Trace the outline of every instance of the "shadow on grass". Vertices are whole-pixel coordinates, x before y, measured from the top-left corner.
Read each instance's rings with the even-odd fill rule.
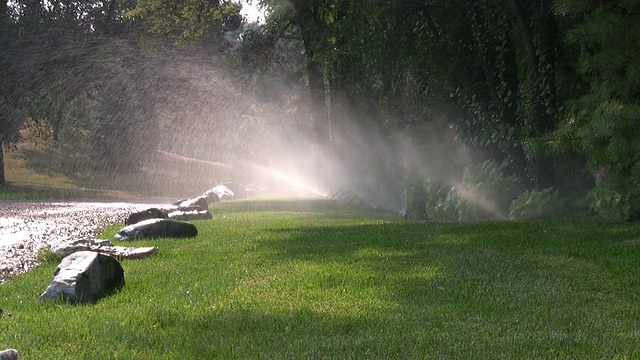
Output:
[[[339,218],[343,210],[349,218],[361,216],[370,218],[373,213],[376,217],[385,216],[399,218],[393,215],[382,212],[378,212],[366,207],[348,203],[343,201],[318,198],[302,198],[296,199],[282,198],[280,199],[255,199],[224,201],[212,205],[210,210],[213,214],[236,213],[269,212],[308,212],[318,214],[324,214],[324,217]]]
[[[127,312],[126,303],[114,297],[106,301],[114,316],[105,320],[101,313],[91,315],[102,322],[88,320],[83,316],[73,317],[83,331],[90,326],[89,339],[111,339],[101,355],[117,357],[119,350],[130,358],[528,358],[534,353],[543,358],[557,358],[557,349],[563,349],[568,358],[614,358],[618,355],[637,354],[636,346],[638,286],[637,261],[640,256],[640,246],[627,240],[640,237],[638,226],[573,220],[505,223],[445,224],[377,220],[317,222],[311,217],[295,226],[274,227],[270,218],[248,223],[196,248],[186,242],[164,239],[159,241],[165,272],[158,276],[163,267],[152,259],[136,270],[131,262],[130,275],[139,274],[124,290],[144,289],[134,299],[141,299],[135,312]],[[203,241],[218,234],[220,222],[201,222]],[[76,357],[96,358],[101,344],[96,343]],[[141,282],[142,268],[154,270],[153,276]]]
[[[563,220],[523,222],[438,223],[394,221],[360,225],[336,226],[312,226],[293,228],[269,229],[265,230],[273,233],[274,240],[262,243],[262,247],[270,249],[276,254],[284,258],[317,259],[336,257],[348,257],[358,250],[364,248],[376,248],[386,250],[407,251],[425,255],[442,251],[453,252],[484,248],[516,253],[535,251],[546,253],[588,254],[593,251],[606,251],[602,255],[614,255],[618,245],[630,245],[629,239],[640,237],[640,228],[629,223],[611,223],[592,219],[576,220]]]
[[[449,339],[426,336],[431,330],[425,331],[424,341],[418,342],[414,331],[410,328],[419,324],[407,324],[407,320],[390,313],[373,313],[366,316],[339,316],[306,310],[269,313],[244,309],[213,311],[205,315],[195,318],[185,314],[175,314],[169,317],[179,317],[175,322],[167,322],[167,313],[156,313],[154,322],[158,325],[159,338],[153,339],[129,339],[129,347],[136,347],[148,341],[147,346],[158,348],[163,346],[169,349],[181,349],[180,353],[172,354],[181,358],[259,358],[272,359],[295,358],[303,359],[320,358],[391,358],[399,356],[403,358],[422,358],[436,354],[451,355],[448,344]],[[433,329],[443,328],[444,324],[434,310],[432,318],[413,319]],[[185,335],[185,329],[195,330]],[[188,341],[189,345],[185,346],[181,341]]]
[[[637,292],[627,288],[638,281],[637,274],[630,267],[631,258],[640,258],[640,246],[628,240],[640,237],[640,229],[634,225],[608,223],[591,220],[559,220],[534,222],[493,222],[469,224],[441,224],[406,222],[396,222],[348,226],[317,226],[266,230],[274,233],[270,240],[261,242],[256,250],[264,252],[264,256],[283,263],[301,261],[325,265],[342,264],[347,271],[344,276],[352,280],[357,274],[349,273],[349,269],[356,268],[365,269],[372,278],[388,280],[390,296],[398,303],[410,304],[425,298],[452,302],[475,295],[496,306],[502,306],[510,298],[528,298],[543,302],[542,294],[536,286],[552,284],[560,297],[570,297],[572,293],[564,291],[575,281],[585,286],[603,286],[599,282],[621,287],[624,294],[636,296]],[[500,289],[493,294],[485,293],[496,288]],[[355,279],[356,286],[364,286]],[[572,302],[581,297],[574,296]],[[611,281],[604,280],[607,275]]]

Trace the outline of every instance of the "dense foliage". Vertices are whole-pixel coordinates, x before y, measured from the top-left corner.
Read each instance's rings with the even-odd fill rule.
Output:
[[[183,2],[110,0],[73,2],[3,1],[3,33],[2,143],[15,144],[25,123],[45,125],[55,139],[70,141],[69,134],[85,134],[94,146],[89,152],[97,162],[120,171],[133,171],[151,155],[155,146],[136,147],[137,134],[170,128],[183,138],[156,134],[144,138],[145,144],[157,144],[196,157],[203,155],[183,142],[212,129],[235,129],[255,140],[275,123],[263,114],[274,114],[281,132],[290,132],[299,144],[308,142],[317,153],[313,161],[325,167],[324,178],[317,180],[333,190],[344,187],[335,183],[335,172],[347,176],[353,194],[386,202],[403,187],[409,217],[426,218],[438,208],[447,208],[446,220],[487,218],[487,213],[460,197],[491,199],[501,216],[530,217],[595,213],[618,219],[640,211],[640,64],[638,60],[640,5],[632,0],[615,2],[562,0],[511,1],[433,1],[269,0],[253,1],[267,13],[265,23],[248,24],[239,17],[240,5],[229,1],[192,0]],[[175,94],[193,90],[174,80],[160,64],[176,50],[203,58],[223,57],[242,83],[251,85],[251,110],[238,110],[234,126],[209,116],[203,126],[186,125],[179,115],[165,116],[168,102],[177,114],[184,114]],[[490,163],[500,176],[477,181],[469,176]],[[338,159],[342,166],[328,169],[322,159]],[[193,83],[195,79],[181,76],[182,83]],[[109,152],[125,143],[123,151]],[[55,50],[52,57],[43,47]]]

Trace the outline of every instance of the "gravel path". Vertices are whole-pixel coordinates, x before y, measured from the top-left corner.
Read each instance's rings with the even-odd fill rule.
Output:
[[[51,247],[74,240],[92,238],[96,236],[107,225],[124,221],[125,217],[132,212],[162,205],[145,203],[101,202],[43,202],[21,201],[0,201],[0,284],[7,281],[9,277],[23,273],[37,266],[37,254],[39,249]]]

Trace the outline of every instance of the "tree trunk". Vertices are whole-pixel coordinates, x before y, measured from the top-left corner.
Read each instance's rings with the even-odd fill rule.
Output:
[[[555,83],[555,73],[557,41],[557,25],[551,11],[551,0],[541,0],[535,3],[540,7],[531,9],[532,15],[528,16],[526,5],[522,0],[511,0],[512,5],[522,37],[522,42],[526,52],[529,65],[529,75],[533,85],[531,100],[533,105],[531,114],[534,130],[542,136],[552,130],[555,124],[555,116],[557,108]],[[540,156],[531,163],[531,176],[535,178],[536,186],[541,189],[555,186],[555,171],[553,160],[546,156]],[[538,35],[540,42],[537,49],[533,41],[534,33]],[[533,23],[531,19],[537,20]]]
[[[295,20],[300,30],[301,35],[307,60],[307,68],[308,82],[315,140],[319,146],[323,146],[327,145],[330,139],[330,126],[325,94],[324,75],[321,65],[315,58],[315,48],[318,44],[319,38],[322,34],[320,29],[321,25],[321,21],[319,13],[319,3],[314,1],[307,1],[297,0],[292,2],[296,13]]]
[[[7,29],[8,0],[3,0],[0,4],[0,24],[1,28],[0,41],[0,66],[5,66],[5,60],[4,58],[6,50],[8,34]],[[4,188],[6,184],[4,161],[4,149],[3,145],[4,141],[3,130],[8,122],[7,119],[0,119],[0,124],[3,124],[0,128],[0,187]],[[6,85],[4,79],[0,83],[0,100],[6,96]],[[5,117],[7,116],[7,112],[2,110],[0,116]]]
[[[4,188],[6,186],[6,182],[4,164],[3,138],[2,134],[2,130],[0,128],[0,188]]]
[[[515,13],[518,25],[522,34],[522,38],[524,47],[530,67],[532,78],[537,79],[538,77],[538,64],[536,50],[533,41],[533,35],[530,27],[528,23],[529,20],[522,5],[521,0],[510,0]]]
[[[518,94],[518,67],[514,43],[510,36],[512,26],[511,22],[502,23],[498,24],[487,18],[486,12],[493,14],[497,11],[491,2],[484,3],[468,2],[469,14],[468,20],[475,40],[475,45],[482,68],[486,86],[490,95],[490,105],[487,110],[503,124],[509,127],[517,128],[521,126],[518,119],[517,112],[516,94]],[[510,161],[509,170],[529,186],[533,184],[535,180],[529,180],[527,172],[528,162],[521,146],[513,146],[517,139],[512,138],[504,138],[500,142],[488,147],[494,160],[500,163],[506,159]],[[505,34],[503,39],[499,38],[496,34]],[[501,62],[504,66],[502,70],[498,70]]]
[[[330,139],[330,127],[325,95],[323,72],[319,63],[311,58],[307,59],[307,66],[309,86],[311,104],[313,115],[313,128],[316,142],[320,145],[326,144]],[[306,53],[313,55],[313,50]]]

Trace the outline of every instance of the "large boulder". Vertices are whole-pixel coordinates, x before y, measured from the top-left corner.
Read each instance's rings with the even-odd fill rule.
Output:
[[[181,221],[169,219],[150,219],[123,228],[113,237],[117,240],[126,241],[130,241],[138,239],[152,239],[164,237],[179,238],[189,238],[197,236],[197,229],[195,225]]]
[[[164,211],[156,208],[150,208],[145,210],[137,212],[131,213],[125,220],[125,225],[132,225],[145,220],[154,219],[164,218],[164,219],[168,218],[168,214]]]
[[[13,349],[8,349],[0,351],[0,360],[18,360],[18,358],[19,354],[17,350]]]
[[[90,251],[81,251],[72,254],[64,258],[55,270],[52,281],[45,291],[41,294],[40,299],[44,301],[62,299],[74,303],[94,303],[103,297],[110,294],[124,286],[125,282],[123,269],[118,261],[110,256]]]

